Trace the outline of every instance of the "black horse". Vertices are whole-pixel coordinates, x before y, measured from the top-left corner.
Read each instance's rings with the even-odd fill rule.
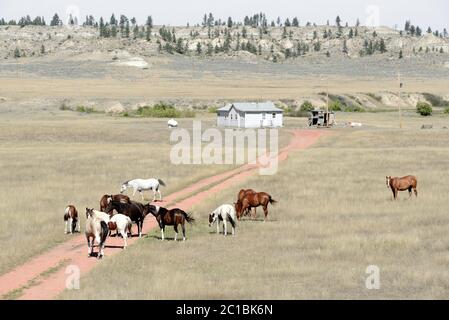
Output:
[[[174,226],[175,234],[174,240],[177,241],[178,230],[178,226],[180,223],[182,227],[183,237],[183,241],[187,240],[186,239],[185,224],[186,220],[188,223],[192,223],[196,220],[188,214],[182,210],[177,208],[175,209],[169,210],[165,208],[148,204],[143,207],[143,212],[146,216],[149,212],[150,213],[155,216],[158,223],[160,227],[161,231],[162,240],[165,239],[164,235],[165,227],[166,225],[170,226]]]
[[[143,222],[145,218],[148,213],[144,213],[144,206],[140,203],[133,201],[130,203],[125,203],[118,201],[112,200],[106,209],[106,212],[111,212],[109,211],[115,210],[119,213],[128,216],[131,220],[137,224],[139,237],[142,237]]]

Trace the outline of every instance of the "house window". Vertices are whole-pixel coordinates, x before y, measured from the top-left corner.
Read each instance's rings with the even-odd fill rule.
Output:
[[[264,112],[262,115],[262,119],[265,120],[266,119],[266,115]]]
[[[274,119],[276,118],[276,114],[274,112],[272,115],[273,120]]]

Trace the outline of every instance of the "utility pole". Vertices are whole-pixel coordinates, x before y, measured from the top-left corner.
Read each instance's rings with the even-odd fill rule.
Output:
[[[403,128],[402,117],[402,113],[401,100],[403,84],[401,80],[401,75],[399,71],[398,73],[398,85],[399,83],[398,91],[399,89],[398,93],[399,101],[398,105],[399,115],[399,126],[401,130]]]

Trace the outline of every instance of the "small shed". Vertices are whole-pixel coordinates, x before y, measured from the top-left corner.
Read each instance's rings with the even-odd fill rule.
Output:
[[[283,126],[283,110],[276,107],[272,101],[262,103],[254,102],[241,102],[228,104],[225,106],[217,110],[217,125],[220,127],[255,128],[260,128],[267,127],[274,128]]]

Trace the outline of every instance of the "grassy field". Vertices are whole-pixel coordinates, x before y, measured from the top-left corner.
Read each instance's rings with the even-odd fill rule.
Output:
[[[81,279],[81,290],[64,292],[59,298],[66,299],[295,299],[313,298],[317,299],[446,298],[449,287],[449,239],[447,235],[449,220],[447,205],[447,160],[449,156],[449,131],[441,128],[449,124],[449,117],[425,119],[410,114],[404,118],[404,130],[398,130],[395,115],[389,114],[339,114],[339,122],[361,121],[367,125],[361,130],[339,129],[310,149],[295,153],[282,165],[278,174],[270,177],[255,177],[213,197],[192,210],[198,222],[188,229],[187,243],[159,242],[157,230],[122,254],[103,261],[89,274]],[[270,192],[280,203],[270,209],[269,222],[245,221],[239,223],[236,238],[218,236],[207,225],[207,214],[221,204],[234,202],[238,190],[244,186]],[[385,175],[401,176],[414,173],[419,179],[419,199],[408,200],[408,194],[401,194],[399,201],[393,202],[385,183]],[[366,269],[370,264],[380,267],[381,290],[366,290]],[[430,122],[436,126],[434,130],[419,130],[421,124]],[[171,229],[167,236],[174,235]]]
[[[0,120],[0,193],[2,197],[0,204],[0,244],[3,249],[0,254],[0,275],[33,256],[67,239],[63,232],[63,215],[66,204],[74,204],[83,218],[85,206],[98,208],[100,198],[103,194],[118,193],[122,182],[135,178],[155,177],[163,179],[168,186],[161,189],[164,196],[205,177],[230,169],[230,165],[213,166],[172,165],[169,157],[171,145],[169,141],[170,133],[166,126],[166,120],[127,118],[93,114],[87,115],[68,111],[67,112],[39,113],[24,117],[22,113],[3,114]],[[201,117],[203,129],[214,125],[214,117]],[[187,128],[192,128],[192,119],[180,119],[180,126]],[[289,140],[290,136],[286,133],[281,136],[281,145]],[[152,194],[146,193],[147,199],[152,199]],[[141,201],[138,193],[135,199]]]

